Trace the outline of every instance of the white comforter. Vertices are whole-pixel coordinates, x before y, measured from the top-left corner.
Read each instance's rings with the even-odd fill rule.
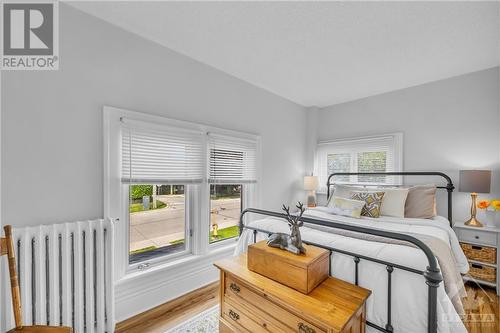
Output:
[[[422,276],[395,268],[392,277],[392,324],[396,333],[427,333],[428,288]],[[369,218],[357,219],[330,214],[320,209],[310,209],[305,212],[304,216],[396,232],[422,234],[437,237],[449,244],[457,262],[457,267],[461,273],[467,273],[469,266],[467,260],[459,245],[458,239],[445,218],[438,216],[433,219],[404,219],[391,217]],[[309,241],[399,264],[424,271],[429,263],[421,250],[407,246],[368,241],[346,237],[328,232],[328,228],[315,226],[312,228],[306,224],[301,230],[302,238]],[[362,260],[359,266],[359,285],[371,290],[372,294],[367,303],[367,320],[383,327],[387,321],[387,272],[384,265]],[[463,333],[467,332],[444,289],[443,282],[438,289],[438,333]],[[331,262],[332,276],[354,283],[354,265],[353,258],[339,253],[333,253]],[[249,222],[248,225],[272,232],[288,232],[288,226],[282,219],[266,218],[260,220]],[[251,230],[245,230],[239,239],[236,254],[245,252],[248,245],[253,242],[253,234]],[[260,233],[257,240],[263,240],[268,236]],[[374,329],[367,327],[367,332],[380,332]]]

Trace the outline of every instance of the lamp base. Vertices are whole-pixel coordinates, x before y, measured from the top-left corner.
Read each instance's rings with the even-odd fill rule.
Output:
[[[309,191],[307,198],[307,207],[312,208],[316,207],[317,206],[316,201],[316,196],[314,191]]]
[[[475,227],[483,227],[483,224],[476,219],[475,217],[471,217],[469,220],[464,223],[465,225]]]

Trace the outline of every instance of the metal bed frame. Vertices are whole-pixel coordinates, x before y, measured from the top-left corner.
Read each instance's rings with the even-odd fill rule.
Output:
[[[329,260],[329,267],[331,271],[331,257],[334,252],[344,254],[352,257],[355,264],[354,273],[354,280],[356,285],[358,285],[358,279],[359,265],[362,260],[370,261],[376,263],[386,266],[387,276],[387,320],[384,328],[367,320],[365,324],[382,332],[389,333],[393,333],[394,329],[392,325],[391,309],[392,303],[392,274],[395,269],[399,269],[423,276],[428,287],[428,318],[427,323],[428,328],[427,333],[437,333],[437,289],[442,281],[442,276],[436,259],[433,253],[428,246],[418,239],[408,235],[380,230],[366,228],[352,225],[348,225],[306,217],[302,217],[301,220],[306,223],[373,235],[407,242],[411,243],[424,252],[429,264],[424,271],[374,258],[356,253],[314,243],[303,240],[304,243],[322,248],[330,251]],[[378,172],[376,173],[333,173],[329,175],[327,183],[327,198],[330,198],[330,187],[337,184],[331,179],[338,176],[438,176],[443,178],[447,181],[447,186],[437,186],[438,189],[446,189],[448,196],[448,209],[447,216],[452,226],[452,194],[454,186],[449,176],[441,172]],[[285,219],[286,215],[282,213],[252,208],[249,208],[242,211],[239,222],[240,236],[244,229],[253,230],[253,241],[256,243],[257,233],[260,232],[271,235],[270,231],[248,226],[244,224],[244,216],[249,213]],[[403,186],[401,185],[384,185],[387,186]],[[364,185],[359,183],[355,185]],[[350,185],[343,182],[342,184]]]

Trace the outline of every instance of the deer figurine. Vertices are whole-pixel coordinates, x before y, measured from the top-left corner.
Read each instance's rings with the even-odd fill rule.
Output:
[[[290,228],[290,235],[282,233],[274,233],[269,237],[267,242],[268,246],[273,247],[284,249],[292,253],[297,254],[306,253],[306,249],[302,244],[301,234],[299,228],[303,226],[303,221],[302,223],[301,218],[305,210],[303,203],[299,202],[295,207],[299,209],[300,213],[295,215],[290,215],[290,207],[283,205],[282,209],[286,214],[286,219]]]

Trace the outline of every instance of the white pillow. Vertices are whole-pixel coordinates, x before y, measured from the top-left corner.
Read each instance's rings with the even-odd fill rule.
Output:
[[[408,188],[380,188],[379,191],[384,191],[385,194],[382,200],[381,211],[381,215],[387,216],[391,216],[395,217],[404,218],[405,214],[405,205],[409,190]]]

